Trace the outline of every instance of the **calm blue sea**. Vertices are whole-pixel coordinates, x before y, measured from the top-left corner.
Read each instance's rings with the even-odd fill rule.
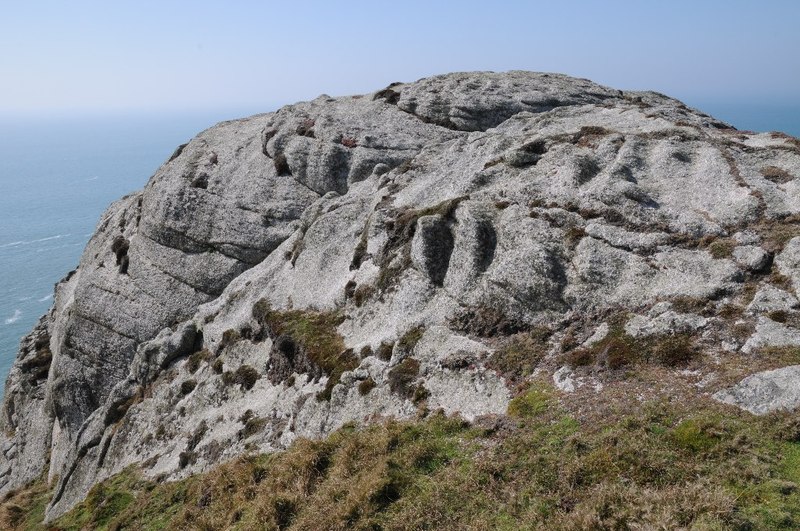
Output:
[[[263,110],[252,109],[241,112],[215,112],[190,114],[124,115],[97,117],[50,117],[0,118],[0,393],[22,337],[48,309],[52,302],[53,284],[77,265],[81,253],[101,213],[109,203],[127,193],[140,188],[177,146],[218,121],[248,115]],[[800,109],[746,107],[712,103],[695,106],[742,129],[762,131],[780,130],[800,137]]]
[[[241,112],[218,112],[171,114],[151,114],[80,117],[0,117],[0,394],[22,338],[51,305],[54,284],[77,265],[82,251],[104,209],[114,200],[141,187],[177,146],[218,121],[253,114],[257,109]]]

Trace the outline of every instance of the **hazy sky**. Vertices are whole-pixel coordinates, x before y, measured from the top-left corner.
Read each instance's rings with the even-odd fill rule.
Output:
[[[376,90],[393,81],[407,81],[446,71],[523,69],[562,72],[620,88],[657,90],[693,103],[711,102],[724,103],[752,102],[800,106],[800,0],[546,1],[372,1],[321,2],[286,0],[280,2],[230,1],[0,1],[0,112],[144,110],[189,110],[219,108],[259,110],[323,94],[338,95]]]

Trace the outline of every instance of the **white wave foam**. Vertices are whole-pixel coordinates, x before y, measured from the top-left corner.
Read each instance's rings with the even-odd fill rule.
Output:
[[[64,238],[69,236],[72,234],[59,234],[57,235],[51,236],[43,238],[25,241],[17,241],[4,244],[0,245],[0,249],[4,248],[13,247],[24,245],[27,245]]]
[[[8,325],[14,323],[19,320],[22,314],[21,310],[17,309],[14,312],[13,316],[6,319],[5,318],[4,324]]]
[[[51,294],[48,295],[39,299],[36,300],[39,302],[44,302],[49,300],[52,299],[53,295]]]
[[[84,242],[77,242],[75,243],[68,243],[52,247],[36,248],[35,252],[39,253],[44,252],[48,252],[59,249],[84,245]]]

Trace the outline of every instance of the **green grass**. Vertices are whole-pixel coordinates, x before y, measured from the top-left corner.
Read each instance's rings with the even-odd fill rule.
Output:
[[[538,386],[534,386],[525,391],[511,400],[508,407],[508,414],[513,417],[522,418],[530,418],[535,417],[545,412],[552,403],[552,398],[549,392]]]
[[[682,333],[655,336],[637,339],[627,334],[622,324],[625,316],[616,316],[612,321],[608,334],[601,340],[587,347],[576,348],[564,354],[564,361],[573,367],[592,366],[601,366],[616,370],[639,364],[656,364],[667,367],[677,367],[684,366],[700,355],[700,351],[690,334]]]
[[[357,356],[345,347],[342,337],[337,333],[337,327],[344,321],[340,312],[320,312],[300,310],[280,311],[272,309],[264,298],[254,305],[252,312],[255,319],[268,329],[271,337],[287,335],[303,348],[310,361],[320,367],[329,378],[325,389],[320,394],[318,398],[325,400],[329,399],[332,389],[339,381],[342,373],[356,368],[359,363]]]
[[[51,529],[485,529],[797,529],[800,525],[800,446],[796,440],[797,414],[780,414],[758,417],[701,399],[689,405],[655,400],[638,408],[579,421],[565,413],[554,392],[539,384],[514,398],[509,409],[511,421],[500,419],[494,425],[483,422],[473,425],[437,413],[419,421],[390,421],[364,428],[345,426],[323,441],[298,440],[284,453],[243,457],[182,481],[159,483],[141,479],[132,468],[95,487],[86,500],[52,525]],[[38,529],[47,488],[42,484],[12,495],[0,507],[0,524],[9,529]],[[14,515],[13,525],[4,517]]]

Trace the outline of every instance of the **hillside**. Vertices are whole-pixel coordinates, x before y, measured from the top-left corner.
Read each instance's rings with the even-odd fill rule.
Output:
[[[362,96],[317,99],[212,127],[177,149],[141,191],[118,200],[104,213],[77,268],[56,285],[53,307],[23,342],[5,387],[0,442],[0,492],[12,496],[1,511],[10,523],[45,517],[56,525],[94,528],[114,521],[139,529],[146,514],[170,527],[419,528],[516,528],[535,523],[556,528],[619,527],[791,528],[797,526],[799,438],[794,410],[800,403],[800,303],[797,298],[800,268],[800,140],[780,133],[745,133],[658,93],[621,91],[554,73],[455,73],[396,85]]]

